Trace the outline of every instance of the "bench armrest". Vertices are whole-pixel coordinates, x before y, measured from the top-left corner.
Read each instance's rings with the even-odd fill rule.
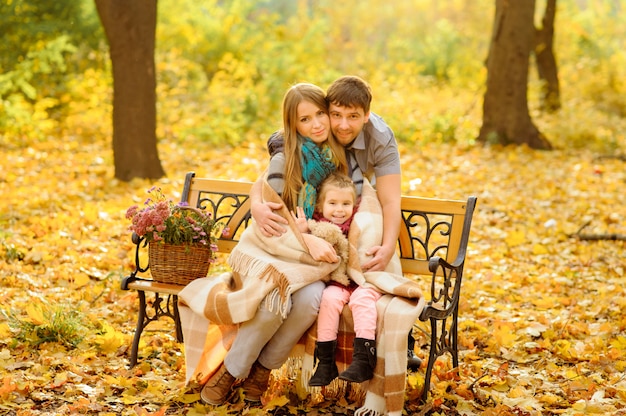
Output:
[[[432,317],[439,320],[444,319],[455,311],[459,301],[465,254],[463,249],[453,263],[449,263],[439,256],[432,257],[429,261],[429,269],[432,273],[431,288],[431,299],[427,304],[420,316],[420,320],[424,321]]]
[[[133,232],[131,237],[132,241],[135,245],[135,269],[130,275],[123,278],[121,282],[121,290],[129,290],[129,284],[135,281],[140,280],[148,280],[146,279],[142,279],[136,275],[139,273],[145,273],[149,268],[149,264],[144,267],[141,266],[140,257],[140,250],[148,245],[148,243],[145,238],[140,236]]]
[[[456,325],[456,318],[458,314],[458,306],[460,295],[463,272],[472,219],[476,203],[476,197],[472,196],[468,198],[465,210],[461,239],[459,245],[459,250],[453,262],[449,263],[439,256],[434,256],[429,259],[428,268],[432,274],[431,287],[431,299],[427,304],[420,316],[420,320],[424,321],[431,319],[444,320],[453,315],[453,325]]]

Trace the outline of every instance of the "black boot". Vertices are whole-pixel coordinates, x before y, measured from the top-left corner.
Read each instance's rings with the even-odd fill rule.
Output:
[[[415,341],[410,330],[408,337],[407,361],[407,368],[411,370],[416,371],[421,367],[422,360],[416,355],[414,351]]]
[[[351,365],[339,375],[340,378],[347,381],[360,383],[372,378],[376,362],[376,350],[375,341],[362,338],[355,338],[353,345],[353,359]]]
[[[407,368],[413,371],[416,371],[420,369],[422,362],[422,360],[417,356],[413,350],[409,349],[407,351]]]
[[[309,381],[309,386],[325,386],[327,385],[338,376],[338,369],[335,360],[335,352],[337,341],[333,340],[334,341],[316,342],[315,354],[314,356],[316,361],[318,361],[317,368],[314,374]]]

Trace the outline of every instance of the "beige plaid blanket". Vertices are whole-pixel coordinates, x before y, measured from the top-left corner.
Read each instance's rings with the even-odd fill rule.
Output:
[[[281,213],[289,222],[289,231],[282,236],[267,238],[262,235],[253,221],[243,234],[240,242],[228,258],[232,272],[193,281],[179,293],[179,308],[185,344],[187,381],[205,382],[220,365],[236,334],[237,324],[251,319],[264,299],[279,299],[283,302],[270,302],[279,305],[278,313],[285,313],[284,307],[291,293],[308,284],[324,278],[339,265],[313,261],[290,214],[285,208]],[[403,407],[406,376],[406,360],[407,336],[424,305],[424,299],[417,284],[402,276],[399,259],[395,255],[385,272],[362,272],[360,266],[367,258],[366,250],[382,241],[382,211],[374,189],[367,182],[363,188],[362,198],[348,235],[350,250],[347,267],[350,278],[360,285],[372,286],[384,294],[378,302],[377,353],[378,357],[374,378],[361,385],[365,392],[364,404],[354,415],[401,415]],[[306,388],[312,370],[315,333],[312,327],[303,348],[294,348],[294,354],[304,352],[301,382]],[[343,358],[338,354],[340,368],[351,360],[352,324],[343,319],[339,351],[345,351]],[[263,196],[266,201],[280,201],[279,197],[264,180]]]

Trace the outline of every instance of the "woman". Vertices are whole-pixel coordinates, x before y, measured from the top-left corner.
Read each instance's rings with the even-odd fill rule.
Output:
[[[288,357],[293,347],[317,318],[322,292],[325,285],[320,279],[291,292],[285,304],[278,306],[280,296],[267,296],[255,312],[253,318],[240,324],[236,337],[221,366],[206,382],[201,393],[202,401],[214,405],[222,404],[228,397],[237,379],[244,379],[243,386],[246,401],[257,402],[267,388],[271,370],[281,367]],[[346,173],[349,169],[344,149],[331,134],[328,110],[324,92],[320,87],[306,83],[300,83],[290,88],[285,95],[283,102],[283,132],[285,140],[284,152],[272,156],[266,177],[267,183],[281,198],[287,211],[295,211],[298,205],[312,215],[316,199],[316,188],[327,175],[336,170]],[[313,260],[331,265],[323,270],[317,267],[319,278],[332,269],[332,263],[337,263],[339,259],[331,244],[310,234],[301,235]],[[252,261],[248,250],[240,253],[233,253],[229,259],[230,266]],[[261,182],[257,181],[251,193],[253,214],[255,204],[261,203]]]

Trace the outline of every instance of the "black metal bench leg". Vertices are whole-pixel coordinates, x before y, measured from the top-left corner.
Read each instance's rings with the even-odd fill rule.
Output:
[[[183,343],[183,336],[180,318],[178,306],[178,299],[177,295],[173,295],[173,316],[175,324],[176,338],[179,343]]]
[[[451,327],[451,353],[453,361],[453,367],[457,369],[459,365],[458,352],[458,309],[456,309],[453,315]]]
[[[132,344],[131,351],[130,365],[133,367],[137,364],[138,358],[138,349],[141,336],[143,330],[145,326],[146,310],[147,305],[146,304],[145,292],[140,290],[139,289],[138,294],[140,303],[139,308],[136,328]]]
[[[422,400],[425,404],[426,400],[427,402],[430,386],[431,377],[434,364],[439,354],[438,351],[438,336],[437,323],[436,319],[432,318],[430,319],[431,327],[431,336],[429,356],[428,363],[425,375],[424,385],[422,395]]]

